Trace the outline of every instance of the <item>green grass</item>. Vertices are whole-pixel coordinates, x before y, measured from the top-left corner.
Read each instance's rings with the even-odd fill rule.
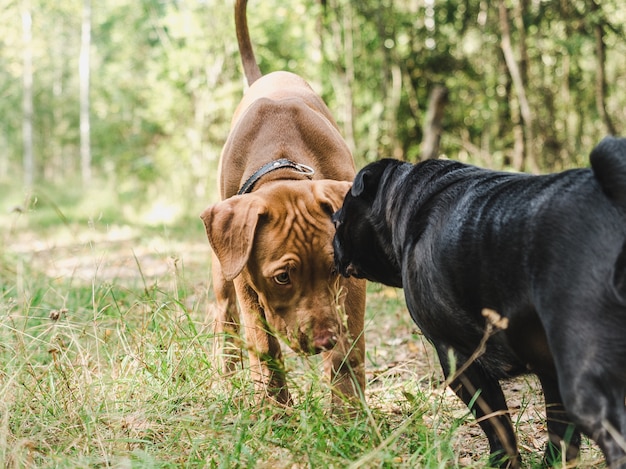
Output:
[[[460,402],[442,387],[440,373],[430,350],[408,316],[400,292],[375,285],[369,287],[366,323],[368,385],[366,409],[352,420],[331,413],[329,390],[320,376],[320,358],[287,354],[288,380],[296,402],[292,410],[286,413],[270,406],[255,407],[251,384],[245,367],[226,380],[214,368],[212,327],[206,313],[211,299],[209,252],[200,221],[192,217],[176,225],[149,227],[106,223],[88,215],[78,221],[64,215],[66,208],[50,203],[44,213],[14,213],[0,218],[0,396],[0,465],[7,467],[86,467],[333,468],[484,467],[487,460],[485,439]],[[524,460],[536,466],[540,451],[523,453]],[[46,220],[45,229],[36,230],[37,220]]]
[[[0,383],[3,399],[0,408],[0,459],[6,466],[69,467],[119,466],[146,467],[291,467],[345,467],[359,460],[358,466],[393,467],[428,461],[435,467],[455,458],[448,444],[430,441],[435,435],[421,437],[426,401],[405,405],[406,419],[386,416],[383,410],[372,408],[350,422],[330,414],[329,393],[319,376],[317,359],[289,358],[291,386],[298,398],[293,411],[283,415],[272,407],[256,408],[252,401],[252,391],[245,369],[226,381],[216,373],[211,356],[212,335],[204,313],[205,302],[188,305],[179,293],[196,289],[180,271],[161,288],[158,281],[139,278],[133,283],[94,279],[93,283],[81,283],[73,278],[52,279],[18,262],[15,256],[3,255],[2,292],[0,299],[0,359],[3,364]]]

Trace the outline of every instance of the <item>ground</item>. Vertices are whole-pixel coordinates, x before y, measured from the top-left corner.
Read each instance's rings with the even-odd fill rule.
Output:
[[[75,230],[68,226],[63,230],[43,236],[27,229],[5,237],[4,248],[9,252],[15,253],[32,268],[44,272],[50,279],[67,278],[88,282],[97,281],[135,282],[139,279],[145,283],[159,282],[163,284],[171,281],[173,271],[184,269],[192,286],[183,300],[187,304],[206,301],[206,292],[210,290],[209,268],[210,252],[208,243],[200,235],[182,241],[175,235],[168,235],[161,232],[150,234],[125,226],[86,230]],[[442,374],[431,347],[414,325],[405,309],[401,290],[372,285],[369,289],[366,323],[367,365],[367,397],[369,405],[381,410],[400,426],[415,394],[426,395],[432,401],[435,411],[425,416],[425,421],[437,429],[443,424],[437,413],[437,408],[452,417],[461,419],[467,417],[467,409],[449,389],[442,386]],[[540,456],[546,439],[543,401],[537,381],[531,376],[504,383],[504,388],[517,430],[520,447],[526,458],[530,455]],[[454,444],[461,465],[468,465],[488,452],[487,441],[478,425],[469,417],[456,431]],[[603,458],[596,446],[585,440],[579,467],[603,467]]]

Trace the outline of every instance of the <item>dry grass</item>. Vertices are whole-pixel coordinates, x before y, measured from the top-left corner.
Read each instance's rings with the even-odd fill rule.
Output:
[[[173,231],[136,229],[127,226],[65,225],[42,234],[14,219],[0,236],[0,393],[0,464],[9,467],[285,467],[485,467],[488,450],[486,439],[463,405],[443,384],[437,359],[406,313],[401,291],[370,284],[366,325],[368,390],[366,413],[353,421],[342,421],[330,415],[326,385],[319,378],[319,361],[315,358],[304,359],[286,351],[291,383],[297,397],[294,412],[277,418],[274,408],[254,409],[245,369],[228,381],[216,373],[211,356],[213,335],[206,313],[210,299],[209,252],[201,227],[181,227]],[[534,378],[507,382],[506,390],[526,466],[538,466],[545,439],[544,406]],[[585,443],[579,467],[602,467],[602,457],[595,446]]]

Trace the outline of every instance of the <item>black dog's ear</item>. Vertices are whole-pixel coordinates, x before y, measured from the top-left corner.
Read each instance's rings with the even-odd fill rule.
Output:
[[[364,192],[366,188],[366,184],[368,176],[368,172],[367,167],[359,172],[356,176],[351,189],[351,193],[354,197],[358,197]]]
[[[351,189],[351,196],[358,197],[366,193],[371,193],[371,195],[375,195],[381,178],[389,166],[401,163],[397,160],[391,159],[383,159],[365,166],[356,176]]]

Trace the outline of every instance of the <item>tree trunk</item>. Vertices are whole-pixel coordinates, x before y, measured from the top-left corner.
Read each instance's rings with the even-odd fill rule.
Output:
[[[386,106],[386,113],[389,124],[388,132],[390,143],[392,146],[392,156],[397,159],[405,160],[406,156],[401,142],[398,136],[398,110],[400,106],[402,97],[402,70],[395,60],[391,66],[391,87]]]
[[[336,82],[340,84],[340,88],[335,90],[338,107],[342,112],[338,113],[338,123],[342,129],[343,136],[351,152],[355,153],[356,143],[354,135],[354,105],[352,93],[352,84],[354,80],[354,56],[352,30],[353,26],[352,5],[348,2],[334,1],[324,2],[328,9],[324,9],[327,14],[330,9],[334,14],[334,19],[329,16],[328,27],[332,44],[335,51],[340,51],[334,61],[335,68],[338,78]],[[336,81],[331,80],[332,84]]]
[[[421,161],[428,159],[434,159],[438,158],[440,140],[443,128],[442,123],[445,107],[448,101],[448,89],[443,86],[436,86],[430,93],[428,108],[423,128],[423,137],[421,149]]]
[[[344,50],[345,58],[344,89],[345,106],[344,111],[344,136],[353,155],[356,149],[356,143],[354,133],[354,102],[352,92],[355,76],[354,53],[353,28],[354,27],[352,5],[350,2],[346,2],[344,10],[345,12],[343,20],[344,28]]]
[[[32,55],[32,20],[29,0],[25,0],[22,4],[23,55],[23,97],[22,108],[23,112],[22,125],[23,159],[24,183],[28,188],[32,187],[34,180],[34,161],[33,138],[33,78]]]
[[[519,66],[522,83],[526,84],[529,83],[528,68],[530,61],[528,54],[528,49],[526,43],[526,35],[525,26],[523,18],[528,8],[528,0],[519,0],[515,2],[514,13],[514,24],[518,34],[519,40]]]
[[[86,188],[91,179],[91,156],[90,133],[90,105],[89,100],[90,78],[90,55],[91,33],[91,0],[84,0],[83,3],[81,35],[81,45],[79,62],[80,98],[80,143],[81,175],[83,184]]]
[[[382,113],[382,118],[387,127],[382,129],[383,139],[390,142],[383,146],[385,153],[397,159],[405,159],[404,149],[398,137],[398,111],[402,97],[402,72],[399,61],[394,51],[397,40],[395,33],[395,27],[391,27],[387,19],[391,14],[392,6],[381,2],[376,5],[376,25],[378,34],[381,39],[381,52],[382,62],[380,95],[383,106]],[[395,45],[390,47],[386,44],[390,40]]]
[[[607,87],[605,74],[606,48],[604,41],[603,24],[603,19],[600,13],[600,9],[594,0],[590,2],[592,14],[589,16],[597,22],[593,25],[594,33],[597,64],[596,68],[595,91],[596,108],[608,134],[615,135],[616,131],[612,121],[607,113],[605,101]]]
[[[508,70],[515,89],[519,105],[519,109],[523,126],[522,132],[515,132],[516,136],[516,147],[523,147],[524,161],[515,169],[523,170],[525,166],[533,172],[538,172],[538,168],[534,154],[533,147],[534,138],[533,129],[532,115],[525,91],[525,86],[520,69],[515,59],[512,47],[508,13],[504,0],[500,0],[499,5],[499,17],[501,33],[501,47]]]

